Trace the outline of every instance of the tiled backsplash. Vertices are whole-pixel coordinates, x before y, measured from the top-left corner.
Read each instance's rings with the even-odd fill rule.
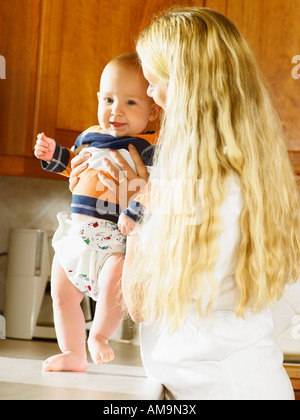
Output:
[[[68,183],[64,181],[45,180],[30,178],[12,177],[0,176],[0,228],[1,232],[0,239],[0,254],[7,252],[8,248],[8,244],[9,232],[11,228],[40,228],[48,230],[55,230],[57,226],[56,214],[60,211],[69,209],[71,201],[71,194],[68,188]],[[5,281],[7,261],[7,257],[4,256],[0,258],[0,311],[3,311],[4,303]]]

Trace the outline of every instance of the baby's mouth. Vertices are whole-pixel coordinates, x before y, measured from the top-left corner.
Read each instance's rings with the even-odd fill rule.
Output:
[[[126,124],[126,123],[111,122],[109,123],[115,128],[121,128],[127,125]]]

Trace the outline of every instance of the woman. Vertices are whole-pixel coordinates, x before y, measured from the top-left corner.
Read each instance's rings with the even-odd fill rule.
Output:
[[[148,93],[165,111],[160,137],[160,144],[149,179],[151,184],[150,209],[136,233],[128,238],[127,253],[123,277],[123,294],[131,316],[142,324],[141,345],[144,365],[149,375],[164,385],[174,399],[294,399],[292,388],[282,364],[282,353],[272,338],[273,322],[269,306],[281,297],[285,284],[296,281],[300,263],[300,235],[299,230],[300,200],[292,169],[289,162],[279,120],[271,104],[258,67],[246,42],[232,22],[217,12],[204,8],[181,8],[169,11],[157,19],[138,36],[137,49],[149,87]],[[203,219],[198,224],[199,196],[199,182],[203,179]],[[129,182],[134,177],[120,157],[116,155],[116,163],[126,171]],[[111,174],[117,181],[119,173],[111,167]],[[191,218],[187,216],[187,207],[194,210]],[[183,186],[188,179],[188,194]]]

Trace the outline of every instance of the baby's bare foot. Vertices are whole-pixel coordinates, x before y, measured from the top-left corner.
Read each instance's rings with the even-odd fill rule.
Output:
[[[85,372],[87,369],[88,365],[87,361],[85,357],[71,351],[69,351],[53,356],[47,359],[43,364],[43,369],[45,372],[56,371],[62,371]]]
[[[88,341],[88,345],[89,349],[92,359],[96,365],[101,365],[104,361],[104,363],[108,363],[114,359],[114,353],[112,349],[108,344],[108,340],[105,339],[100,337],[96,337],[94,338],[90,337]]]

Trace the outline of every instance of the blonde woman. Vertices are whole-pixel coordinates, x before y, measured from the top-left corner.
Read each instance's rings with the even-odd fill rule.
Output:
[[[123,294],[130,313],[137,322],[142,322],[141,339],[143,362],[149,375],[164,385],[174,399],[293,399],[293,391],[288,377],[282,365],[282,353],[272,337],[273,323],[270,307],[282,294],[285,284],[296,281],[300,266],[300,200],[278,118],[271,104],[258,67],[246,42],[232,22],[217,12],[204,8],[180,8],[167,11],[140,34],[137,45],[145,76],[149,83],[148,93],[165,111],[160,138],[161,147],[156,154],[154,166],[149,179],[153,185],[149,211],[140,227],[128,239],[123,281]],[[115,160],[123,170],[127,166],[118,155]],[[203,179],[203,196],[198,192]],[[117,180],[115,167],[110,171]],[[203,216],[199,223],[198,212]],[[184,186],[187,179],[188,193]],[[129,182],[133,175],[128,172]]]

